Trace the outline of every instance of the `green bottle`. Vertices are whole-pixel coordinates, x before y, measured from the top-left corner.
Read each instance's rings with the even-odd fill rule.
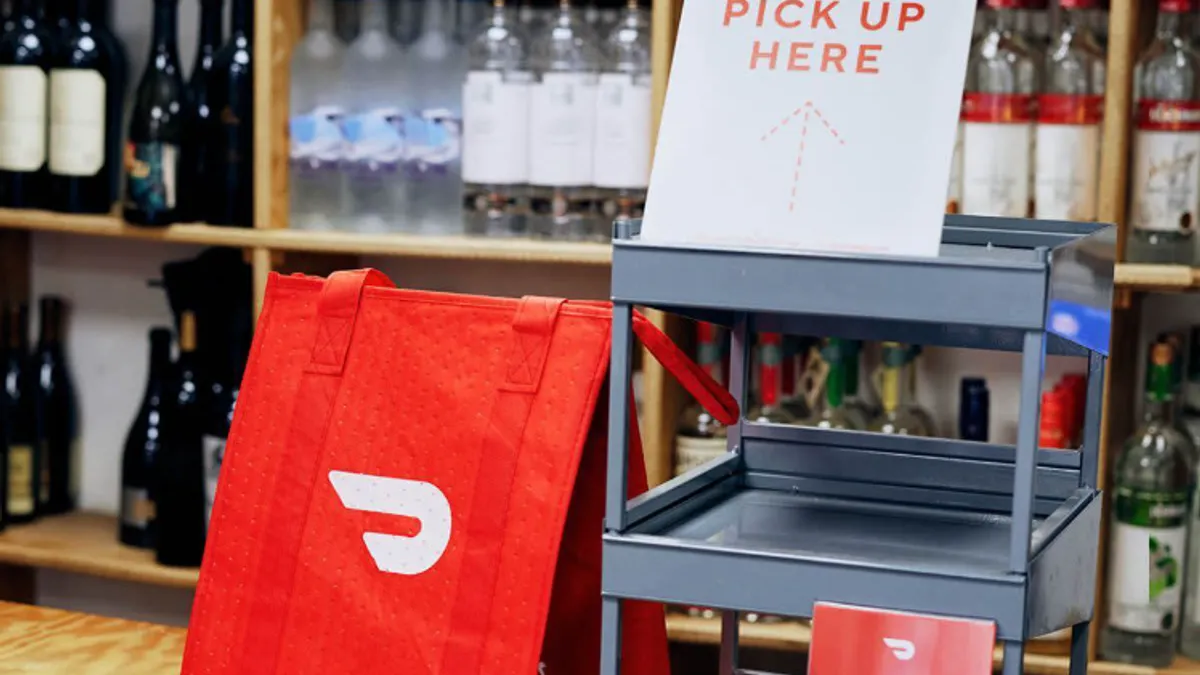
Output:
[[[844,340],[829,337],[821,349],[821,358],[829,366],[824,383],[825,402],[818,412],[811,418],[809,424],[816,427],[830,429],[862,430],[864,426],[853,419],[845,404],[845,396],[847,372],[846,361],[846,345]]]

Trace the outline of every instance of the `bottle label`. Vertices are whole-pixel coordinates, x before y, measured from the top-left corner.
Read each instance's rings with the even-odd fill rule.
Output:
[[[33,447],[28,445],[13,445],[8,448],[9,457],[8,476],[8,510],[10,514],[19,515],[32,515],[36,509],[36,501],[34,493],[34,454]]]
[[[595,75],[583,73],[545,73],[540,82],[531,86],[531,104],[529,141],[530,182],[535,185],[558,186],[586,186],[591,184],[593,167],[593,139],[595,122],[597,79]]]
[[[961,212],[963,161],[963,125],[960,121],[957,127],[955,143],[952,156],[951,171],[948,185],[946,211],[949,214],[956,214]]]
[[[1038,122],[1036,135],[1035,188],[1036,217],[1044,219],[1075,220],[1091,221],[1096,218],[1103,96],[1042,95],[1038,100]]]
[[[126,200],[128,205],[152,218],[164,212],[174,209],[176,204],[176,183],[178,171],[178,146],[158,142],[136,143],[131,141],[126,144],[125,157],[125,165],[127,176]]]
[[[47,79],[45,71],[35,66],[0,66],[0,169],[9,171],[30,172],[39,170],[46,163],[46,131]]]
[[[399,170],[405,157],[405,117],[398,108],[377,108],[347,117],[343,129],[347,144],[346,159],[354,164],[353,168],[357,171],[372,173],[379,172],[395,172]]]
[[[964,96],[962,113],[963,129],[963,164],[962,211],[974,215],[1025,217],[1030,214],[1030,171],[1032,164],[1033,127],[1032,122],[1033,96],[1014,95],[969,93]]]
[[[1142,100],[1137,105],[1133,166],[1131,170],[1132,196],[1131,222],[1136,229],[1157,231],[1190,231],[1200,210],[1200,103],[1189,102]]]
[[[1189,496],[1187,492],[1150,492],[1118,487],[1115,494],[1108,587],[1110,625],[1131,632],[1165,635],[1171,635],[1179,624],[1187,534],[1187,519]]]
[[[227,439],[206,435],[202,438],[204,469],[205,504],[206,525],[211,522],[212,509],[215,499],[219,475],[226,446]]]
[[[293,116],[289,121],[290,142],[289,147],[289,159],[293,166],[303,169],[318,170],[325,168],[336,168],[345,153],[342,126],[345,110],[336,106],[319,106],[311,111]]]
[[[452,165],[460,159],[462,146],[462,121],[459,114],[447,108],[432,108],[419,111],[406,119],[405,134],[407,142],[406,165],[409,177],[418,180],[444,177],[453,174]]]
[[[49,167],[52,174],[67,176],[94,176],[102,170],[105,162],[106,101],[106,83],[102,75],[94,70],[75,70],[59,69],[50,72],[50,134]]]
[[[125,487],[122,491],[121,518],[122,525],[140,529],[146,529],[155,518],[155,507],[146,488]]]
[[[597,94],[593,179],[595,185],[607,188],[643,189],[648,185],[650,168],[651,92],[649,78],[627,74],[606,73],[600,76]]]
[[[727,452],[727,439],[718,437],[710,438],[694,437],[679,435],[676,439],[676,450],[674,475],[679,476],[695,468],[720,457]]]
[[[530,73],[524,72],[502,74],[494,71],[473,71],[468,74],[463,93],[463,178],[466,183],[511,185],[524,183],[528,177]]]

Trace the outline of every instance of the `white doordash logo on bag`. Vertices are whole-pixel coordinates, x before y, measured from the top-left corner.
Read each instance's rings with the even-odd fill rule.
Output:
[[[449,502],[443,492],[433,483],[336,471],[330,471],[329,480],[344,506],[349,509],[412,518],[420,522],[420,532],[411,537],[369,532],[363,533],[363,540],[379,571],[403,575],[416,575],[426,572],[440,560],[448,545],[452,528],[452,516]]]
[[[897,659],[901,661],[908,661],[914,658],[915,654],[915,643],[904,639],[890,638],[886,637],[882,639],[886,646],[890,648]]]

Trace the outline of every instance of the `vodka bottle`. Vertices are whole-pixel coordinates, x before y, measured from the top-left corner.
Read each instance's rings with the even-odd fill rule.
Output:
[[[447,0],[423,0],[421,33],[405,56],[405,81],[411,89],[414,107],[404,123],[408,143],[405,166],[409,189],[408,219],[415,230],[433,233],[461,230],[462,182],[462,85],[466,72],[466,55],[462,46],[453,39]]]
[[[291,67],[290,127],[290,146],[289,150],[291,226],[300,229],[331,229],[342,212],[342,178],[339,167],[345,153],[345,142],[341,127],[345,111],[342,105],[339,81],[343,72],[344,48],[334,32],[331,0],[310,0],[309,25],[307,33],[294,51]]]
[[[598,238],[607,239],[611,234],[612,221],[640,218],[644,209],[650,168],[651,104],[650,46],[649,18],[646,11],[640,8],[636,0],[628,0],[618,23],[610,32],[603,45],[603,68],[599,81],[597,100],[593,177],[600,209]]]
[[[1135,132],[1131,178],[1132,188],[1130,222],[1132,226],[1127,255],[1128,261],[1189,264],[1193,256],[1193,232],[1200,203],[1200,73],[1200,62],[1189,44],[1193,0],[1160,0],[1155,40],[1138,61],[1135,78],[1136,95]]]
[[[536,80],[531,86],[530,117],[530,188],[531,202],[530,229],[535,235],[563,239],[583,239],[591,236],[595,231],[592,197],[593,151],[597,86],[600,63],[596,46],[581,16],[567,0],[560,0],[560,4],[531,40],[531,63]]]
[[[698,403],[693,402],[684,410],[677,427],[674,475],[680,475],[711,460],[718,458],[726,452],[726,428]],[[719,383],[724,381],[722,375],[722,352],[720,340],[721,330],[713,324],[697,322],[697,362],[703,370]]]
[[[1098,169],[1105,72],[1104,56],[1094,39],[1087,21],[1087,12],[1095,5],[1095,0],[1062,0],[1059,29],[1046,55],[1043,93],[1039,97],[1035,173],[1035,216],[1041,219],[1074,220],[1094,220],[1097,216]]]
[[[1167,342],[1152,345],[1145,396],[1145,422],[1126,442],[1116,464],[1108,575],[1108,622],[1100,644],[1104,660],[1165,667],[1171,663],[1179,630],[1185,555],[1188,549],[1188,509],[1195,487],[1193,449],[1189,441],[1171,422],[1173,410],[1172,375],[1173,349]]]
[[[986,32],[973,44],[969,60],[962,115],[963,127],[963,212],[976,215],[1024,217],[1030,214],[1034,95],[1038,85],[1038,73],[1033,51],[1016,31],[1018,0],[987,0]]]
[[[360,231],[379,232],[395,229],[403,220],[407,191],[402,171],[405,154],[405,110],[412,109],[408,88],[397,68],[403,57],[399,46],[387,32],[386,6],[384,0],[363,0],[362,33],[349,47],[345,56],[342,76],[343,96],[348,112],[343,128],[347,140],[346,155],[341,164],[347,225]]]
[[[855,413],[846,407],[846,381],[849,374],[846,364],[847,357],[854,354],[847,354],[846,341],[829,337],[821,349],[821,358],[829,368],[824,379],[824,404],[813,417],[809,419],[808,424],[820,428],[850,430],[862,430],[866,427],[860,423]]]
[[[781,392],[783,351],[782,346],[782,335],[775,333],[762,333],[758,335],[759,369],[759,402],[745,415],[749,421],[763,423],[792,424],[797,422],[796,418],[790,414],[782,404]]]
[[[526,228],[529,128],[529,95],[532,76],[528,69],[527,41],[514,12],[503,0],[495,0],[490,19],[468,46],[469,65],[463,92],[463,141],[464,225],[469,233],[499,236],[524,233]]]
[[[931,436],[931,430],[923,416],[917,413],[916,408],[909,400],[909,381],[908,369],[912,368],[910,349],[900,343],[886,342],[883,346],[883,362],[876,376],[878,380],[877,384],[882,400],[882,410],[869,427],[870,431],[894,435]]]

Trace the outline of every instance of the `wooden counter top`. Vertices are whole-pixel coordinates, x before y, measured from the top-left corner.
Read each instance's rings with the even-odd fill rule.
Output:
[[[0,674],[9,675],[176,675],[180,672],[186,635],[186,629],[115,619],[32,606],[0,602]]]

